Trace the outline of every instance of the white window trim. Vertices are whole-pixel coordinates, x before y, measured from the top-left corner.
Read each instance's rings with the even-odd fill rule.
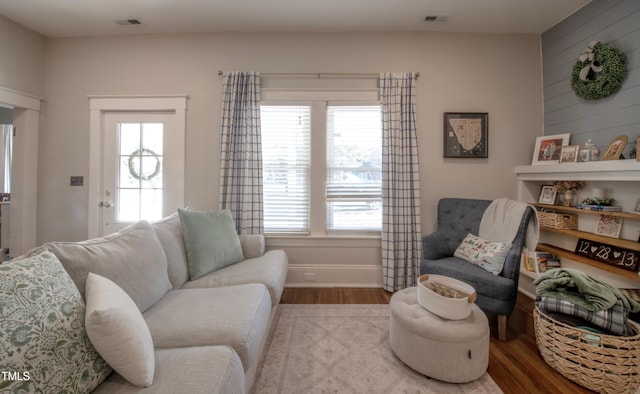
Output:
[[[0,102],[3,106],[14,108],[13,124],[21,137],[14,139],[12,173],[12,203],[10,207],[10,224],[9,247],[12,256],[18,256],[37,245],[37,210],[38,180],[38,150],[40,109],[42,98],[26,93],[0,86]]]
[[[132,111],[144,112],[155,111],[173,111],[181,128],[179,141],[176,150],[185,154],[186,115],[188,94],[177,94],[175,95],[137,95],[115,96],[94,95],[88,96],[90,109],[90,134],[89,153],[90,157],[88,187],[89,192],[88,201],[88,238],[98,237],[101,232],[102,225],[98,207],[101,197],[102,173],[101,175],[102,130],[105,113],[111,112]],[[182,198],[180,205],[184,205],[184,192],[185,188],[183,175],[180,182],[171,185],[178,190],[177,194]],[[175,169],[184,175],[184,158],[178,161],[180,168]]]

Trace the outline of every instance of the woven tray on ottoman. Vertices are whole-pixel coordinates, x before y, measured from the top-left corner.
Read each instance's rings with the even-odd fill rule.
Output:
[[[539,350],[544,360],[553,368],[567,378],[582,386],[601,393],[634,393],[640,386],[640,326],[630,320],[636,335],[626,337],[600,334],[585,330],[562,323],[543,313],[536,307],[533,312],[536,341]]]

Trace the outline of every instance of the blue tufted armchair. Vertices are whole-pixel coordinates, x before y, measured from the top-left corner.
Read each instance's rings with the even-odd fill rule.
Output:
[[[452,198],[444,198],[439,201],[438,206],[437,228],[435,232],[422,238],[424,259],[420,262],[420,274],[437,274],[452,277],[463,281],[473,286],[477,294],[476,304],[484,311],[496,314],[498,318],[498,336],[501,341],[506,341],[507,319],[513,310],[517,299],[520,264],[522,251],[529,221],[533,213],[533,209],[529,206],[526,210],[506,258],[503,270],[498,276],[454,256],[455,251],[463,239],[470,233],[478,235],[481,220],[484,212],[492,201],[487,200]]]

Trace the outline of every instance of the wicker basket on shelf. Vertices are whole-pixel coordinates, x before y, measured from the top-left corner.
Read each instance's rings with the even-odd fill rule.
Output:
[[[545,362],[562,375],[580,385],[600,393],[634,393],[640,386],[640,325],[630,321],[636,333],[632,336],[620,336],[600,334],[585,330],[562,323],[543,313],[536,307],[534,311],[534,323],[537,346]]]
[[[572,230],[578,228],[578,219],[577,215],[569,213],[564,213],[546,212],[540,211],[536,214],[538,214],[539,226],[556,229],[568,229]]]

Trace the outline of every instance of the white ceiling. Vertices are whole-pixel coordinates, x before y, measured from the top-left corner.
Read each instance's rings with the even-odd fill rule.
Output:
[[[24,26],[49,37],[67,37],[133,34],[188,33],[201,32],[320,32],[427,31],[487,33],[542,33],[591,1],[589,0],[234,0],[0,0],[0,14]],[[144,24],[138,26],[120,26],[114,21],[137,18]],[[447,22],[426,23],[424,18],[432,15],[449,17]]]

